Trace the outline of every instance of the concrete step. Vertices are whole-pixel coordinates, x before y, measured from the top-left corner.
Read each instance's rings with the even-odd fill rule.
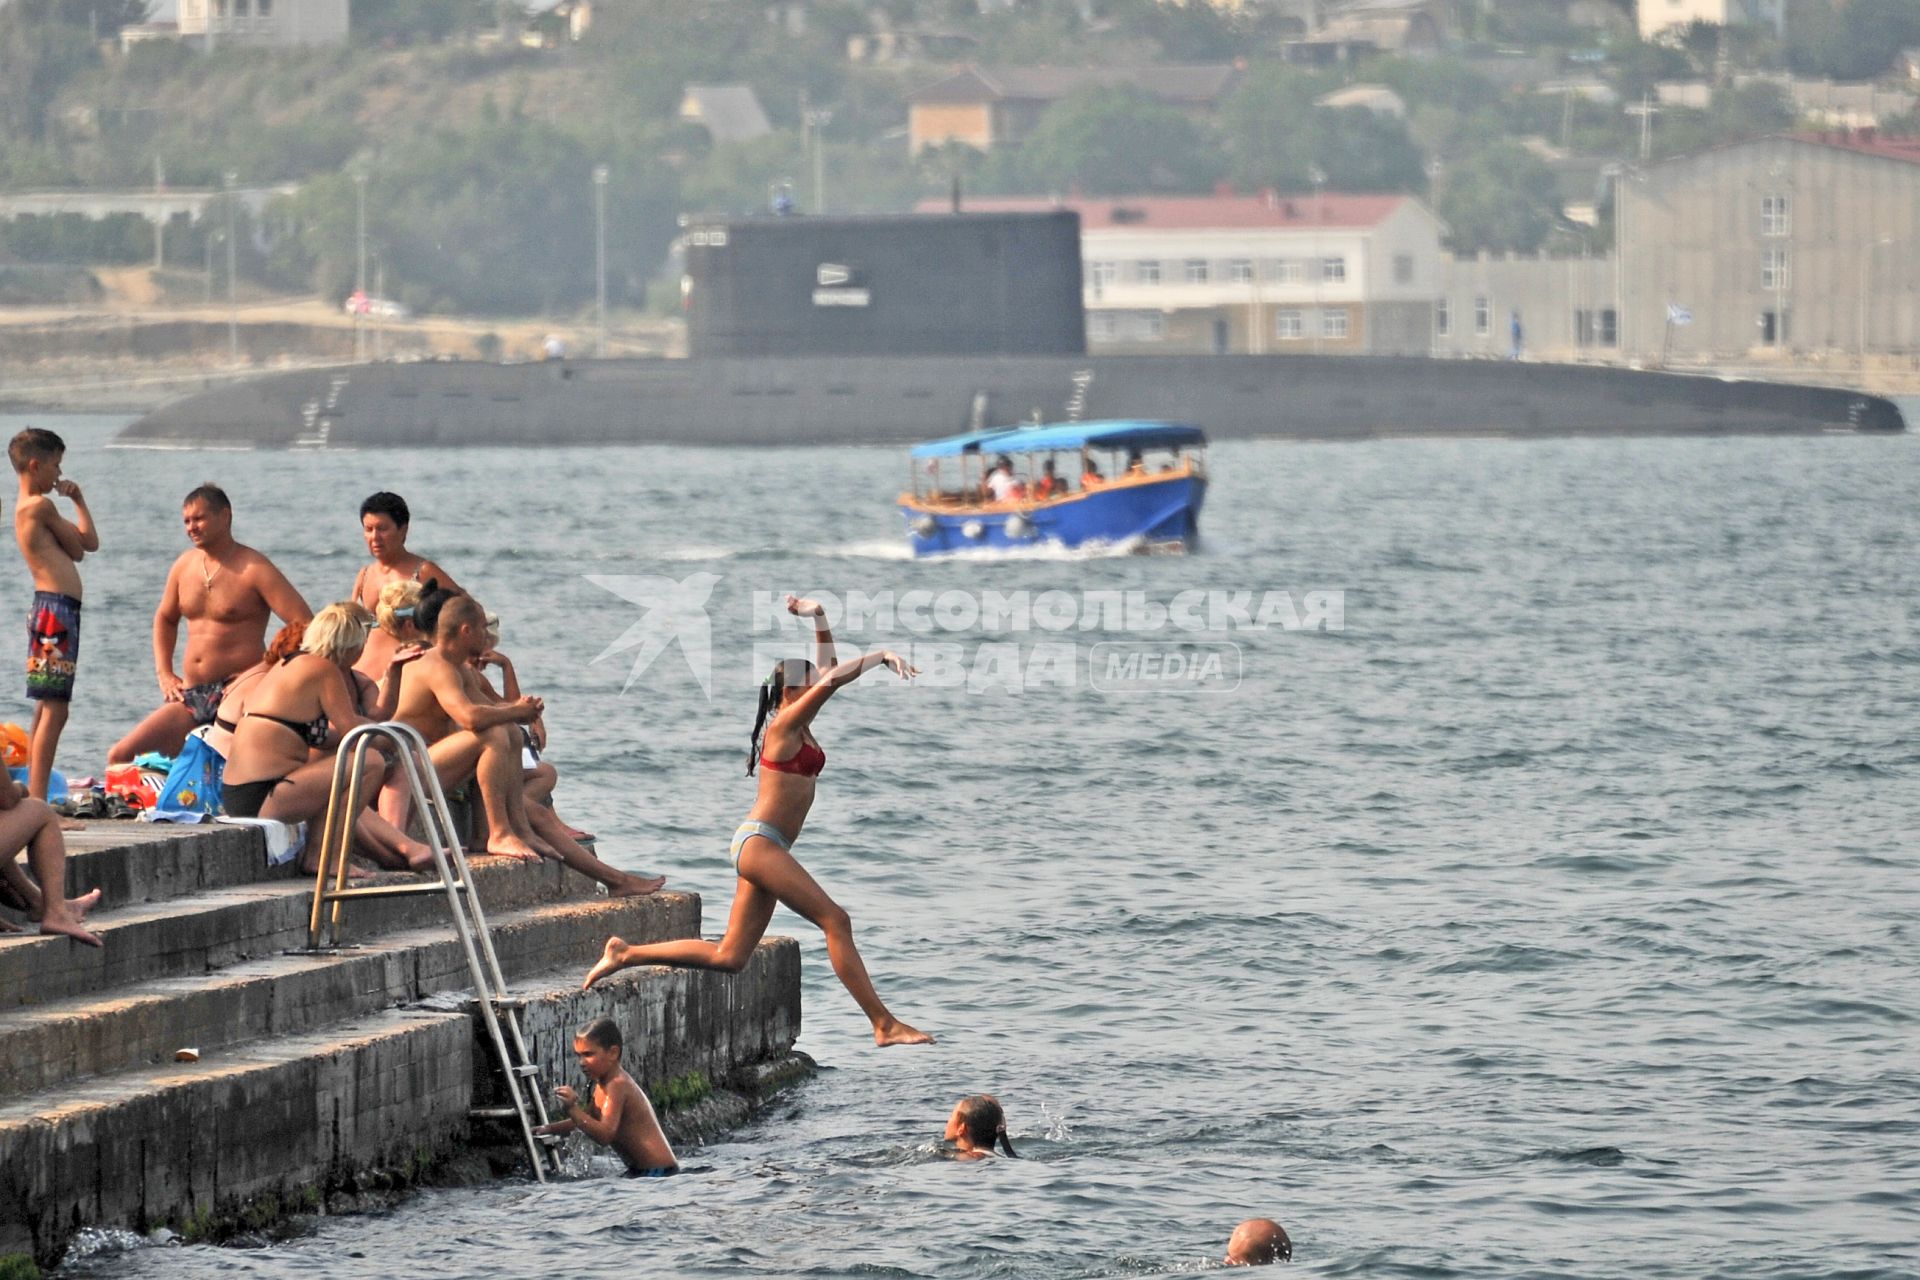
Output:
[[[272,954],[227,965],[214,972],[137,982],[101,994],[46,1006],[0,1009],[0,1098],[13,1097],[67,1082],[169,1061],[180,1048],[195,1048],[209,1061],[229,1045],[265,1036],[300,1035],[334,1022],[472,986],[465,954],[443,909],[438,919],[418,927],[383,933],[332,955]],[[528,973],[548,973],[542,983],[575,988],[611,933],[638,942],[693,936],[699,927],[699,901],[689,894],[659,894],[644,898],[547,902],[488,914],[496,955],[509,982]]]
[[[157,978],[195,975],[306,945],[312,881],[301,877],[229,887],[188,897],[101,911],[89,917],[89,926],[105,941],[105,948],[91,948],[65,938],[37,935],[0,935],[0,1006],[46,1004]],[[489,914],[550,901],[583,900],[598,893],[595,883],[553,862],[531,864],[484,856],[470,861],[474,883]],[[388,931],[444,922],[450,909],[443,895],[423,895],[348,903],[346,941],[365,941]],[[425,878],[386,872],[369,883],[425,883]]]
[[[51,1266],[75,1230],[86,1225],[123,1227],[144,1233],[163,1225],[197,1239],[218,1211],[250,1203],[313,1209],[335,1170],[404,1171],[452,1150],[466,1135],[473,1087],[470,1021],[462,1015],[409,1009],[374,1014],[307,1035],[252,1042],[196,1064],[162,1064],[0,1102],[0,1254],[28,1253]]]
[[[198,1239],[228,1221],[273,1221],[289,1212],[314,1209],[343,1186],[404,1185],[466,1141],[478,1083],[496,1072],[465,1011],[414,1007],[367,1014],[319,1030],[234,1044],[195,1063],[143,1066],[0,1101],[0,1255],[26,1252],[51,1267],[80,1226],[120,1227],[144,1233],[164,1225]],[[670,1082],[649,1063],[702,1071],[715,1083],[751,1072],[759,1061],[785,1055],[798,1028],[798,949],[791,939],[768,939],[741,975],[650,968],[626,970],[584,994],[570,966],[527,988],[537,998],[545,1088],[574,1077],[571,1053],[549,1050],[559,1031],[606,1012],[626,1029],[632,1069],[650,1091]],[[607,908],[571,907],[596,923],[608,918]]]
[[[218,824],[194,826],[105,820],[90,822],[84,831],[66,833],[68,896],[79,896],[98,887],[105,908],[113,909],[140,903],[164,901],[229,887],[288,879],[289,870],[268,864],[260,837],[249,829]]]

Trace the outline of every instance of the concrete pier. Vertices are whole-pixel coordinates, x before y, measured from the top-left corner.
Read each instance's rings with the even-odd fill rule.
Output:
[[[69,895],[102,888],[104,904],[90,919],[106,949],[33,934],[0,934],[0,1264],[16,1254],[53,1266],[76,1231],[89,1226],[174,1230],[195,1239],[326,1207],[344,1194],[413,1182],[475,1139],[468,1112],[495,1097],[497,1071],[473,1012],[469,976],[442,897],[426,895],[349,904],[349,948],[322,956],[289,953],[305,945],[311,880],[269,865],[257,831],[99,823],[69,839]],[[698,935],[698,897],[667,892],[640,899],[606,900],[591,882],[559,866],[480,858],[472,867],[497,952],[547,1084],[578,1083],[570,1049],[571,1030],[592,1016],[613,1016],[627,1039],[626,1063],[647,1090],[672,1104],[727,1089],[749,1097],[785,1072],[800,1027],[798,950],[790,939],[768,939],[741,975],[665,969],[627,969],[586,993],[577,984],[609,933],[642,942]],[[197,1050],[198,1061],[175,1062],[179,1049]]]

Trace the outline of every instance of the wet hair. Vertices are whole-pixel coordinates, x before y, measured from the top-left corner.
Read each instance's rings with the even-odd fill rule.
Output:
[[[182,508],[197,501],[205,504],[213,511],[232,511],[232,505],[228,495],[217,485],[209,481],[205,482],[191,490],[182,501]]]
[[[29,427],[17,433],[8,444],[8,456],[16,473],[24,473],[33,460],[46,460],[56,458],[65,453],[66,445],[59,435],[48,429]]]
[[[971,1095],[961,1100],[957,1108],[959,1119],[973,1148],[991,1151],[997,1141],[1008,1157],[1019,1158],[1010,1143],[1002,1107],[993,1095]]]
[[[418,610],[427,589],[417,582],[405,579],[388,583],[379,594],[375,611],[379,626],[388,633],[397,636],[404,625],[411,622],[418,625]]]
[[[435,578],[422,584],[422,594],[415,608],[414,619],[424,634],[431,639],[437,637],[439,618],[447,603],[456,597],[459,593],[443,588]]]
[[[816,671],[813,663],[804,659],[783,659],[775,664],[772,674],[760,685],[757,712],[750,740],[750,749],[746,772],[747,776],[755,775],[760,755],[765,722],[772,711],[778,707],[788,687],[800,687],[813,681]]]
[[[604,1049],[623,1049],[622,1035],[616,1023],[611,1018],[601,1017],[593,1020],[578,1029],[575,1037],[587,1040]]]
[[[362,616],[366,614],[364,607],[348,602],[337,602],[320,609],[306,628],[302,646],[306,652],[335,661],[364,646],[369,626]]]
[[[410,512],[407,504],[401,496],[387,491],[380,491],[371,495],[361,503],[359,514],[362,520],[369,514],[388,516],[398,528],[407,528],[410,523]]]
[[[306,628],[300,624],[290,623],[282,627],[266,650],[266,658],[276,663],[284,661],[301,651],[304,641]]]

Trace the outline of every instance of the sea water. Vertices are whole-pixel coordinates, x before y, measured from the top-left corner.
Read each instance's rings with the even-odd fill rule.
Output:
[[[881,671],[838,693],[816,725],[830,760],[797,855],[849,910],[881,995],[940,1045],[876,1052],[808,924],[778,915],[804,952],[805,1050],[824,1068],[730,1139],[686,1155],[706,1172],[657,1183],[593,1179],[422,1192],[390,1214],[325,1220],[271,1248],[103,1248],[67,1268],[84,1276],[755,1276],[1078,1277],[1185,1273],[1215,1265],[1237,1220],[1272,1215],[1294,1234],[1297,1273],[1378,1277],[1894,1277],[1920,1273],[1920,893],[1911,834],[1918,809],[1915,438],[1482,440],[1218,445],[1199,554],[914,562],[890,505],[907,472],[898,449],[514,449],[326,453],[109,451],[115,421],[12,417],[61,429],[99,522],[65,772],[92,774],[118,731],[155,702],[148,620],[181,537],[179,498],[204,478],[233,494],[236,536],[270,554],[314,604],[345,594],[364,555],[356,504],[379,487],[408,496],[412,541],[498,612],[524,687],[546,698],[563,815],[599,833],[604,856],[702,894],[708,931],[720,929],[732,887],[725,846],[754,793],[743,774],[759,660],[804,646],[773,621],[779,593],[958,593],[922,627],[866,607],[853,640],[925,655],[959,643],[963,674],[905,689]],[[1100,601],[1168,602],[1190,590],[1287,599],[1259,626],[1147,631]],[[955,1099],[982,1090],[1000,1095],[1022,1160],[953,1164],[935,1141]],[[1096,688],[1095,645],[1236,656],[1217,679]],[[1085,606],[1066,630],[965,627],[964,598],[1056,591]],[[1021,660],[1063,642],[1081,665],[1034,674]],[[964,660],[1013,644],[982,678]],[[29,586],[18,569],[6,598],[23,615]]]

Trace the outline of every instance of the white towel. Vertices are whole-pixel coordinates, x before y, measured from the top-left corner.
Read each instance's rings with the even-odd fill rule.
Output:
[[[303,850],[307,832],[307,824],[302,823],[290,825],[273,819],[221,816],[215,821],[225,824],[258,828],[265,836],[268,864],[281,865],[296,859]]]

